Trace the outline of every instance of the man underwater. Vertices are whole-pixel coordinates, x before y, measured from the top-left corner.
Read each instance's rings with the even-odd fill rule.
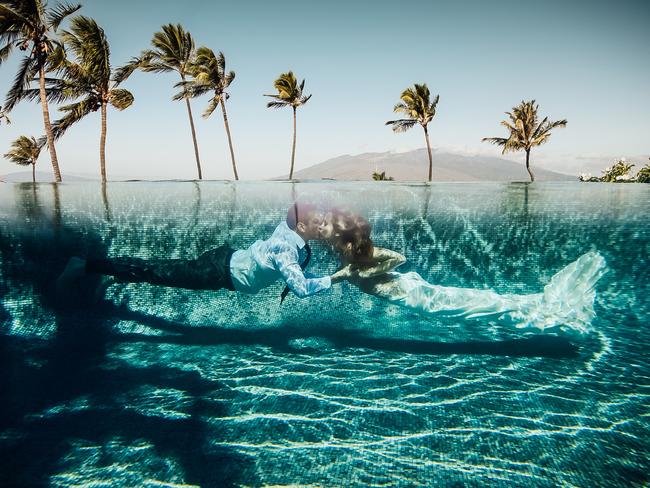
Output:
[[[270,238],[256,241],[246,250],[233,250],[227,243],[203,253],[196,259],[146,259],[123,257],[108,259],[83,259],[76,257],[70,259],[64,271],[57,281],[57,290],[61,292],[86,275],[101,275],[114,277],[116,281],[133,283],[144,282],[156,285],[197,290],[215,290],[224,289],[250,294],[254,294],[281,279],[296,296],[304,298],[330,288],[334,280],[329,276],[319,277],[306,277],[303,270],[312,254],[307,241],[321,239],[323,216],[317,207],[311,204],[295,202],[288,210],[286,220],[277,226]],[[98,298],[113,281],[105,279],[94,297]]]

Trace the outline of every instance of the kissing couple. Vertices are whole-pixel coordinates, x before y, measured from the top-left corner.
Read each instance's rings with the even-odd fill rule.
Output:
[[[554,275],[541,293],[521,295],[515,294],[499,294],[492,290],[451,287],[430,283],[415,272],[402,273],[395,270],[407,260],[401,253],[376,246],[371,239],[371,226],[366,218],[353,212],[336,208],[325,210],[307,202],[295,202],[288,210],[285,221],[281,222],[267,240],[258,240],[245,250],[233,250],[227,243],[205,252],[195,259],[144,259],[129,257],[94,259],[71,258],[57,282],[57,290],[63,291],[73,286],[84,276],[91,275],[113,278],[101,279],[95,296],[98,300],[113,282],[145,282],[156,285],[197,290],[212,290],[225,289],[236,292],[254,294],[281,279],[286,285],[281,295],[282,301],[290,291],[301,299],[332,288],[332,284],[346,280],[363,292],[427,316],[469,319],[479,318],[489,322],[503,323],[521,328],[532,327],[542,330],[556,326],[565,326],[585,333],[594,315],[595,284],[606,271],[605,259],[598,253],[590,250]],[[331,246],[339,256],[341,267],[331,276],[318,277],[304,273],[311,257],[310,240],[322,241]]]

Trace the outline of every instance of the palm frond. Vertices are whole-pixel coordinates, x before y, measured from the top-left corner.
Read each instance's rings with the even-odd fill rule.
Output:
[[[73,96],[67,95],[65,91],[58,88],[46,88],[46,98],[48,102],[53,103],[60,103],[64,101],[68,100],[75,97]],[[31,89],[24,90],[21,96],[20,100],[35,101],[40,101],[40,89],[35,88]]]
[[[7,111],[11,111],[22,98],[25,91],[33,80],[36,74],[36,68],[37,62],[33,57],[25,56],[19,66],[19,70],[15,76],[13,84],[6,96],[5,109]]]
[[[530,146],[537,146],[545,143],[550,139],[551,131],[555,128],[561,128],[566,127],[567,121],[563,120],[553,122],[549,121],[548,122],[546,117],[543,122],[539,126],[537,131],[533,135]]]
[[[73,125],[89,114],[97,110],[99,106],[95,100],[87,98],[79,102],[61,107],[58,109],[66,114],[54,123],[52,126],[55,140],[59,138]]]
[[[134,97],[128,90],[122,89],[112,89],[109,95],[109,103],[115,108],[121,111],[131,106],[134,101]]]
[[[201,66],[206,66],[214,62],[216,63],[216,56],[213,50],[205,46],[201,46],[196,50],[194,64]]]
[[[524,145],[518,139],[513,137],[507,138],[491,137],[493,138],[483,138],[482,141],[491,143],[495,145],[503,147],[502,154],[505,154],[509,152],[514,152],[519,150],[524,149]]]
[[[517,122],[516,121],[512,123],[509,122],[504,120],[505,121],[501,121],[500,124],[501,125],[505,127],[512,133],[517,131],[517,130],[513,124]]]
[[[138,62],[134,62],[132,61],[123,66],[116,69],[113,75],[112,79],[115,85],[119,85],[131,76],[141,65],[141,60]]]
[[[563,119],[558,121],[548,123],[550,124],[546,130],[549,131],[555,128],[565,128],[568,122],[566,119]]]
[[[65,50],[65,45],[57,41],[53,42],[54,48],[49,54],[46,61],[46,71],[51,72],[61,70],[65,64],[67,58],[67,54]]]
[[[9,41],[6,45],[1,48],[0,49],[0,65],[7,60],[10,55],[12,52],[14,47],[12,43],[10,42]]]
[[[202,117],[207,119],[214,111],[218,106],[220,101],[221,101],[220,98],[215,96],[215,97],[211,99],[208,105],[205,110],[202,114]]]
[[[396,120],[388,121],[384,125],[391,125],[394,132],[403,132],[411,129],[414,125],[418,123],[418,119],[400,119]]]
[[[57,31],[61,23],[66,17],[76,12],[81,8],[81,4],[73,4],[61,3],[52,8],[46,16],[48,24],[53,31]]]
[[[144,72],[168,72],[177,70],[177,67],[169,60],[164,60],[160,53],[154,50],[145,50],[136,58],[132,58],[131,63],[138,65],[138,68]]]
[[[24,8],[27,2],[9,2],[5,1],[0,4],[0,31],[3,33],[7,32],[15,34],[18,33],[25,33],[31,31],[35,31],[37,27],[33,20],[33,16],[29,12],[25,12]]]
[[[539,136],[544,128],[548,120],[548,117],[545,117],[537,126],[533,128],[533,131],[531,137],[533,139]]]
[[[275,109],[283,108],[291,104],[287,103],[289,102],[279,101],[273,101],[267,103],[267,108],[277,108]]]
[[[24,2],[23,2],[26,11],[33,12],[33,14],[37,15],[39,20],[44,19],[46,14],[46,3],[42,0],[29,0]]]
[[[26,39],[25,37],[15,25],[9,22],[4,22],[0,16],[0,45],[11,45],[12,48],[21,47],[25,43]]]
[[[141,69],[143,72],[147,72],[162,73],[166,72],[175,71],[175,69],[171,65],[160,62],[149,62],[142,65]]]
[[[175,88],[181,88],[181,91],[173,96],[172,99],[176,101],[184,100],[186,98],[195,98],[211,92],[213,91],[212,85],[207,84],[197,83],[196,80],[187,80],[179,82],[174,85]]]
[[[217,56],[216,58],[217,64],[217,68],[219,69],[220,73],[224,73],[225,71],[226,60],[225,59],[225,55],[220,51]]]
[[[482,138],[482,142],[487,142],[491,143],[495,145],[502,146],[506,145],[509,139],[505,138],[493,137],[485,137],[487,138]]]
[[[83,84],[86,85],[92,85],[93,81],[89,73],[84,65],[70,60],[66,58],[59,69],[58,75],[63,79],[79,85]]]
[[[393,112],[396,113],[403,113],[409,115],[410,115],[410,111],[408,107],[405,103],[402,102],[396,103],[393,108]]]
[[[11,120],[2,108],[0,105],[0,123],[4,120],[7,125],[9,125],[11,124]]]
[[[431,102],[428,109],[431,115],[431,117],[435,116],[436,112],[437,105],[439,101],[439,95],[436,95]]]
[[[223,87],[224,89],[230,86],[230,84],[234,81],[235,77],[235,72],[233,71],[229,71],[229,72],[224,78]]]
[[[40,89],[27,89],[23,90],[20,97],[20,101],[26,100],[29,101],[34,101],[39,99],[40,95]]]

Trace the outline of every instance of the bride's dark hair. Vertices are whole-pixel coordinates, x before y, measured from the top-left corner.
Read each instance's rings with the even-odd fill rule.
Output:
[[[371,227],[368,221],[362,216],[347,210],[333,209],[332,214],[333,235],[331,241],[335,249],[338,253],[352,262],[361,264],[366,263],[372,260],[373,250],[373,244],[370,237],[371,231]]]

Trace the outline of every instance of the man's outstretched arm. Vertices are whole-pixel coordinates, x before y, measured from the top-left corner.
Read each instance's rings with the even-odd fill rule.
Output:
[[[298,262],[298,253],[296,249],[289,246],[277,249],[273,255],[274,264],[281,274],[284,280],[292,292],[300,298],[304,298],[331,287],[332,280],[329,276],[318,278],[306,278]]]

